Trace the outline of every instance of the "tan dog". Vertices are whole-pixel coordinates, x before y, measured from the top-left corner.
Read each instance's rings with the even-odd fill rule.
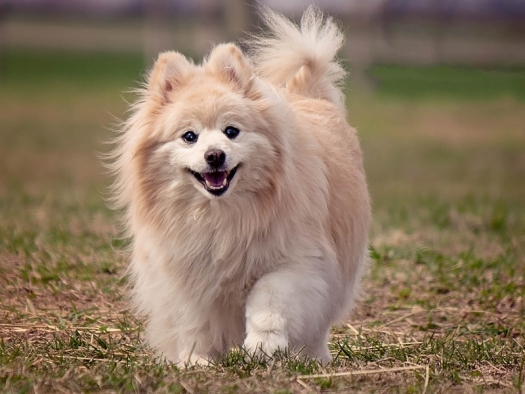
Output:
[[[150,344],[174,363],[202,363],[226,353],[231,346],[242,345],[250,353],[271,355],[278,350],[299,351],[326,364],[331,358],[327,345],[330,326],[347,316],[358,291],[359,282],[367,260],[367,234],[370,218],[369,200],[357,132],[346,123],[344,99],[339,86],[346,74],[334,58],[344,39],[334,22],[311,7],[303,16],[300,28],[270,10],[264,13],[270,34],[253,40],[250,57],[233,44],[218,45],[201,65],[196,65],[177,52],[161,53],[118,140],[111,167],[117,177],[113,196],[118,207],[125,208],[127,228],[133,240],[130,269],[136,305],[148,318],[147,336]]]

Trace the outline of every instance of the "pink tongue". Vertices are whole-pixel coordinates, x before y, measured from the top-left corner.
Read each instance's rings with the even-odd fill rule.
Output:
[[[204,173],[204,177],[209,184],[214,187],[218,187],[222,186],[223,183],[227,176],[227,174],[224,170],[219,172],[214,172]]]

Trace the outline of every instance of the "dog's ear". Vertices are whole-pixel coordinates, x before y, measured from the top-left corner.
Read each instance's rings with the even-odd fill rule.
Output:
[[[191,64],[184,56],[177,52],[171,51],[160,53],[149,75],[147,85],[148,91],[161,100],[163,104],[169,101],[169,94],[183,83],[188,76],[192,68]]]
[[[210,55],[206,65],[206,69],[226,82],[230,83],[240,89],[247,91],[252,83],[254,73],[253,68],[248,58],[245,57],[240,48],[235,45],[230,43],[231,44],[221,44],[214,48]]]

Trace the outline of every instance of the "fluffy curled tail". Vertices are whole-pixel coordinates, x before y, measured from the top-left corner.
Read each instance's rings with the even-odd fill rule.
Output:
[[[344,36],[332,18],[324,16],[317,8],[310,6],[303,15],[299,27],[284,17],[266,8],[261,11],[263,20],[269,29],[269,34],[258,37],[253,37],[248,43],[251,49],[251,57],[254,62],[257,74],[274,84],[284,86],[292,92],[310,97],[329,100],[344,112],[344,97],[341,89],[346,73],[335,57],[344,42]]]

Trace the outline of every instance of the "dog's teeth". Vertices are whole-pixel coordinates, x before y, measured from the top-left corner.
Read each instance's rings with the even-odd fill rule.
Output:
[[[227,185],[227,180],[225,179],[222,184],[223,185],[217,186],[211,185],[208,180],[205,179],[205,181],[206,187],[212,190],[217,190],[222,188]]]

